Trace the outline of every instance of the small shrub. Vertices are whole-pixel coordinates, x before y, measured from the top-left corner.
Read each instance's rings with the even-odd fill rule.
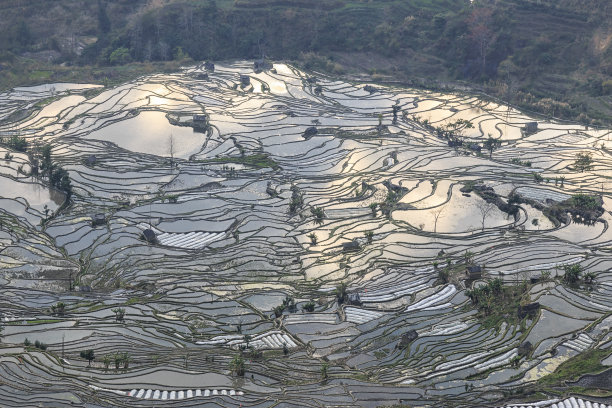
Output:
[[[124,321],[124,317],[126,312],[125,308],[114,308],[110,310],[114,313],[115,313],[115,318],[117,322],[122,322]]]
[[[329,366],[328,363],[323,363],[321,367],[321,376],[323,380],[324,380],[328,378],[328,370]]]
[[[251,347],[250,349],[249,356],[251,360],[256,360],[262,358],[263,354],[264,353],[260,350],[255,349],[257,348]]]
[[[541,183],[543,181],[543,177],[538,173],[533,173],[534,181],[535,179],[536,183]]]
[[[371,209],[373,217],[374,216],[376,216],[377,212],[377,208],[378,204],[377,203],[373,203],[369,205],[370,210]]]
[[[63,316],[65,312],[65,305],[63,302],[59,302],[54,305],[51,306],[52,312],[54,314],[58,316]]]
[[[323,223],[324,215],[323,209],[319,207],[313,207],[312,209],[311,207],[311,212],[315,217],[315,223],[319,224],[319,225]]]
[[[238,376],[244,376],[245,372],[245,363],[244,359],[241,354],[237,354],[231,361],[230,360],[229,367],[232,372],[233,373]]]
[[[112,360],[114,360],[115,369],[118,370],[121,368],[127,369],[129,368],[129,364],[131,360],[129,353],[125,352],[118,352],[113,355]]]
[[[570,204],[574,207],[583,210],[595,210],[600,207],[600,203],[598,197],[580,193],[573,195],[570,199]]]
[[[297,186],[294,185],[291,187],[292,195],[289,207],[289,213],[294,214],[303,206],[303,202],[304,203],[302,194],[300,190]]]
[[[593,169],[593,161],[591,153],[578,153],[574,162],[573,166],[576,171],[583,172],[589,171]]]
[[[335,292],[336,298],[338,302],[338,304],[343,304],[347,296],[347,287],[346,283],[342,282],[342,283],[336,286]]]
[[[294,298],[290,296],[286,296],[284,300],[283,301],[283,306],[291,313],[293,313],[297,311],[297,307],[295,303],[295,299]]]
[[[566,283],[573,284],[577,283],[580,279],[582,273],[582,269],[580,265],[581,264],[575,264],[571,265],[567,265],[563,267],[565,272],[563,279]]]
[[[313,312],[315,308],[315,302],[311,300],[302,306],[303,310],[307,311],[308,312]]]
[[[273,310],[274,314],[276,318],[280,318],[281,317],[283,313],[285,308],[283,305],[278,305],[280,306],[276,306]]]
[[[585,283],[588,284],[592,284],[596,279],[597,276],[594,271],[593,273],[592,271],[584,274],[583,278]]]
[[[26,151],[28,147],[28,143],[26,139],[15,135],[14,135],[9,138],[3,140],[4,144],[5,144],[10,148],[17,151],[22,152],[26,152]]]
[[[95,358],[94,350],[93,349],[89,349],[80,352],[80,357],[88,361],[88,365],[91,365],[91,363]]]
[[[438,277],[439,281],[443,284],[445,284],[449,282],[450,274],[449,270],[445,268],[443,269],[439,269],[438,272]]]
[[[108,354],[105,354],[103,358],[103,362],[105,370],[109,370],[108,369],[113,359],[112,355]]]

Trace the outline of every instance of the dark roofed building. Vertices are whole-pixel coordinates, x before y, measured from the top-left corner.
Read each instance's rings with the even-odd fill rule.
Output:
[[[348,301],[347,303],[351,305],[360,306],[362,305],[359,294],[357,293],[352,293],[348,295]]]
[[[309,139],[318,133],[318,131],[316,127],[312,126],[306,129],[303,134],[303,137],[307,140]]]
[[[524,134],[529,135],[537,132],[538,130],[538,122],[528,122],[524,124],[523,129]]]
[[[478,265],[471,265],[466,268],[466,274],[469,279],[480,279],[482,276],[482,268]]]
[[[106,224],[106,218],[104,214],[100,213],[96,214],[92,217],[92,227],[96,227],[97,226]]]
[[[268,70],[272,68],[272,65],[264,59],[260,59],[255,61],[254,60],[253,68],[256,73],[261,71]]]
[[[353,251],[357,251],[360,249],[360,245],[358,241],[355,238],[354,240],[342,244],[343,251],[346,252]]]
[[[205,132],[208,128],[209,124],[207,115],[199,114],[198,115],[194,115],[192,121],[192,126],[194,130],[194,131]]]
[[[397,348],[401,349],[405,348],[411,343],[418,338],[418,333],[416,330],[412,329],[402,335],[400,341],[396,347]]]
[[[517,312],[518,318],[522,319],[528,316],[533,316],[537,313],[538,313],[540,309],[540,305],[539,302],[535,302],[519,306]]]
[[[479,153],[481,153],[482,148],[479,144],[475,143],[470,143],[469,145],[468,143],[468,148],[473,151]]]
[[[241,74],[240,77],[240,81],[242,86],[244,87],[250,85],[251,81],[250,80],[250,76]]]
[[[146,241],[151,244],[156,244],[158,241],[156,235],[154,231],[150,229],[145,229],[142,233],[142,238]]]

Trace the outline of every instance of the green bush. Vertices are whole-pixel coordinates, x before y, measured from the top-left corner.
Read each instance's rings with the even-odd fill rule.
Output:
[[[581,264],[575,264],[571,265],[567,265],[563,267],[565,272],[563,279],[566,283],[573,284],[577,283],[579,281],[582,274],[582,269],[580,265]]]
[[[120,47],[115,50],[111,53],[109,57],[109,61],[111,65],[120,65],[125,64],[131,61],[131,57],[130,54],[129,49],[124,47]]]
[[[315,302],[312,300],[303,305],[302,309],[308,312],[313,312],[315,308]]]
[[[245,372],[245,361],[241,354],[238,354],[230,361],[229,366],[230,370],[235,374],[238,376],[244,376]]]
[[[89,349],[80,352],[80,357],[88,361],[88,365],[91,365],[91,363],[95,358],[95,354],[93,349]]]
[[[583,172],[589,171],[593,169],[593,161],[591,153],[578,153],[573,166],[576,171]]]
[[[600,202],[596,196],[592,196],[585,194],[580,193],[573,195],[570,199],[570,204],[574,207],[578,209],[585,210],[597,210],[600,206]]]
[[[608,95],[612,94],[612,79],[608,80],[606,80],[602,82],[602,91],[604,95]]]
[[[3,139],[2,141],[5,145],[11,149],[21,152],[25,152],[26,151],[28,147],[28,143],[26,139],[15,135],[14,135],[7,139]]]

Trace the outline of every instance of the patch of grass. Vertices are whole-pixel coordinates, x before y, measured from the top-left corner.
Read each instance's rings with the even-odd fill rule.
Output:
[[[27,323],[32,325],[41,324],[48,324],[62,322],[62,320],[60,319],[41,319],[39,320],[28,320]]]
[[[585,194],[580,193],[572,196],[568,201],[569,204],[574,207],[581,210],[597,210],[600,206],[600,200],[598,196],[592,196]]]
[[[594,223],[604,213],[602,196],[596,195],[589,195],[580,193],[574,195],[565,201],[555,204],[544,210],[544,214],[555,223],[569,223],[570,217],[566,214],[571,213],[571,218],[574,222],[590,224]]]
[[[387,354],[386,352],[381,350],[378,350],[374,352],[374,356],[378,359],[380,359],[384,358]]]
[[[278,169],[280,166],[266,154],[261,153],[242,157],[230,157],[216,158],[200,161],[207,163],[225,163],[242,164],[257,168],[259,169],[266,168]]]
[[[127,82],[143,75],[162,72],[177,72],[180,68],[180,62],[174,61],[131,63],[118,67],[96,66],[64,66],[23,58],[16,58],[9,66],[0,71],[0,91],[18,86],[30,86],[53,82],[68,82],[102,84],[108,87]],[[95,96],[105,89],[104,88],[86,91],[88,98]]]
[[[490,281],[487,285],[466,291],[466,295],[471,298],[473,305],[478,309],[478,316],[485,328],[490,328],[499,327],[504,322],[511,324],[516,324],[521,321],[517,312],[520,305],[529,302],[529,286],[526,282],[515,285],[503,285],[501,279],[497,278]]]
[[[58,96],[52,96],[54,97],[49,97],[41,100],[37,102],[34,106],[37,108],[41,108],[55,101],[60,99],[60,97]]]
[[[34,70],[36,71],[31,71],[29,76],[30,80],[35,81],[45,80],[49,79],[52,75],[53,73],[52,71],[44,70]]]
[[[157,294],[150,297],[132,297],[127,300],[125,304],[128,305],[138,304],[142,304],[159,299],[162,295]]]
[[[592,349],[575,356],[560,364],[558,368],[552,373],[539,379],[537,384],[544,385],[557,385],[569,380],[576,380],[581,376],[585,374],[595,374],[607,368],[601,364],[602,360],[612,353],[609,350]]]

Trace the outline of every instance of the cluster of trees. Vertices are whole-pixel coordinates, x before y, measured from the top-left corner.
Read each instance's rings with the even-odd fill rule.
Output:
[[[281,317],[284,311],[287,310],[291,313],[293,313],[297,311],[297,307],[294,298],[290,296],[286,296],[281,305],[275,307],[273,310],[275,317],[277,318]]]
[[[572,196],[568,201],[569,205],[579,210],[598,210],[601,206],[601,200],[598,196],[593,196],[581,193],[572,195]]]
[[[26,152],[29,144],[25,138],[16,135],[6,138],[0,138],[0,144],[4,145],[10,149],[20,152]]]
[[[579,172],[584,172],[589,171],[593,169],[593,159],[591,153],[580,152],[576,156],[573,166],[574,169]]]
[[[40,171],[42,175],[46,176],[52,186],[66,193],[70,197],[72,193],[72,187],[70,178],[68,172],[60,166],[54,163],[53,164],[51,153],[52,149],[50,145],[46,144],[41,148],[40,155]],[[34,161],[36,162],[33,168],[38,168],[38,160],[35,155]]]
[[[40,176],[46,177],[49,181],[50,185],[64,192],[69,196],[72,194],[72,187],[70,177],[68,172],[60,166],[54,163],[52,159],[52,148],[49,144],[45,144],[40,149],[37,145],[30,149],[30,145],[25,138],[14,135],[8,138],[4,138],[0,139],[0,143],[10,149],[20,152],[29,154],[31,167],[31,171],[30,175],[35,177]],[[4,158],[9,160],[13,158],[8,151]]]
[[[485,284],[466,291],[466,295],[470,298],[472,303],[477,309],[480,317],[486,327],[493,327],[497,326],[503,322],[512,323],[516,323],[524,318],[520,313],[521,305],[529,301],[529,285],[526,281],[516,284],[506,284],[499,278],[495,278]]]
[[[433,1],[429,8],[419,7],[406,2],[388,2],[377,4],[360,4],[345,8],[340,1],[337,7],[328,7],[322,2],[287,2],[280,7],[263,2],[256,4],[249,2],[234,3],[234,7],[219,7],[215,1],[201,2],[175,2],[165,7],[152,8],[131,18],[132,23],[126,27],[113,27],[104,4],[100,1],[97,9],[98,29],[98,41],[85,49],[80,59],[83,64],[122,64],[132,61],[179,60],[190,56],[197,60],[259,57],[264,53],[281,58],[299,58],[301,53],[322,54],[338,51],[373,51],[389,56],[401,55],[424,51],[444,60],[448,68],[458,77],[480,78],[496,77],[499,65],[513,54],[518,54],[518,61],[528,60],[533,55],[543,62],[553,63],[555,45],[541,38],[531,47],[526,47],[512,30],[513,20],[507,6],[478,6],[466,1],[452,3]],[[316,65],[308,68],[319,68],[317,58],[306,58],[306,63]],[[335,62],[323,59],[326,69],[335,70]]]
[[[486,315],[489,313],[492,305],[497,297],[503,297],[503,291],[504,287],[503,282],[500,278],[495,278],[485,285],[466,291],[466,295],[470,298],[473,304],[482,308]]]
[[[319,207],[313,207],[312,206],[311,211],[312,214],[315,218],[314,222],[320,225],[323,223],[324,216],[325,217],[323,209]]]
[[[118,352],[117,353],[109,354],[104,355],[103,362],[105,370],[108,370],[109,367],[113,362],[115,370],[123,369],[127,370],[132,359],[128,352]]]
[[[65,313],[65,307],[66,307],[64,303],[60,301],[60,302],[57,303],[51,306],[51,310],[52,314],[59,316],[63,316]]]
[[[114,308],[110,310],[115,314],[115,321],[118,322],[123,322],[126,312],[125,308]]]
[[[47,50],[62,53],[61,62],[89,65],[119,65],[135,61],[152,61],[257,58],[265,54],[272,58],[301,60],[307,68],[340,73],[345,70],[338,61],[338,54],[370,52],[399,60],[391,70],[405,78],[466,79],[484,84],[487,91],[512,102],[532,107],[547,114],[576,117],[590,107],[586,100],[571,97],[576,91],[591,96],[609,95],[612,91],[610,62],[611,46],[593,47],[603,25],[607,24],[604,1],[599,0],[591,7],[583,7],[576,2],[512,1],[500,2],[431,0],[418,2],[379,0],[336,0],[332,1],[272,0],[223,2],[182,0],[151,2],[144,0],[104,0],[76,3],[65,0],[50,2],[65,10],[60,17],[52,20],[55,24],[41,24],[51,7],[40,0],[2,9],[8,16],[0,25],[0,61],[7,61],[25,53]],[[555,85],[545,79],[559,75],[575,79],[571,85]],[[77,38],[97,38],[96,42],[88,44],[80,55]]]
[[[231,372],[238,376],[244,376],[245,372],[245,361],[242,352],[238,354],[230,361],[229,366]]]
[[[47,345],[44,343],[37,340],[32,344],[30,340],[26,338],[23,343],[26,348],[33,346],[37,349],[44,351],[47,349]]]
[[[113,353],[104,355],[102,360],[105,370],[108,370],[112,362],[113,362],[115,370],[123,369],[127,370],[132,359],[129,353],[125,352],[117,352]],[[80,352],[80,357],[88,361],[88,366],[91,366],[91,364],[96,358],[94,349],[87,349]]]
[[[573,264],[564,266],[564,270],[563,281],[569,284],[576,284],[582,279],[586,284],[590,284],[594,282],[596,278],[596,274],[593,272],[584,272],[584,271],[580,264]]]
[[[301,191],[296,185],[292,185],[291,188],[292,194],[290,203],[289,207],[289,211],[291,214],[295,214],[298,210],[302,208],[303,204],[304,204],[303,195]]]
[[[284,311],[286,310],[290,313],[295,313],[298,309],[294,298],[290,296],[286,296],[281,305],[277,306],[273,309],[274,315],[277,318],[281,317]],[[311,300],[303,305],[302,308],[305,311],[309,312],[313,312],[315,307],[315,302]]]

